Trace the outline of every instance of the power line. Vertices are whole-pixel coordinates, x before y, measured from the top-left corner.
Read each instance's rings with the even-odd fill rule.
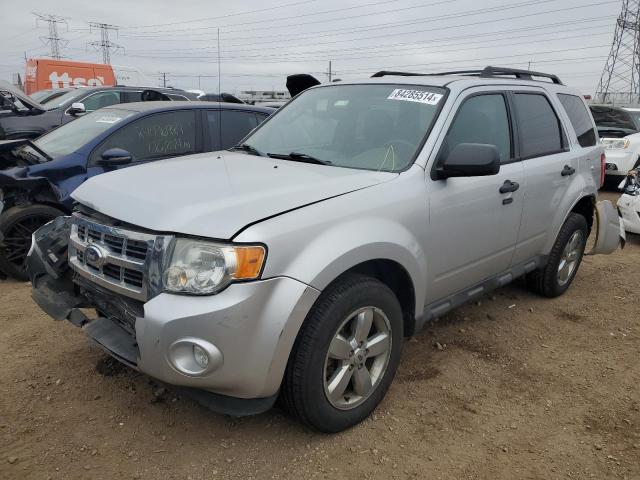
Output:
[[[122,29],[141,29],[151,27],[167,26],[181,24],[215,20],[218,19],[229,18],[235,16],[257,13],[262,13],[266,11],[274,10],[283,8],[316,2],[317,0],[303,0],[295,2],[266,8],[235,13],[215,17],[201,18],[190,20],[160,24],[144,25],[122,27]]]
[[[64,23],[68,27],[66,18],[51,14],[32,13],[36,16],[36,26],[40,20],[48,23],[48,36],[40,37],[42,41],[50,46],[50,56],[55,59],[60,59],[60,49],[62,45],[63,49],[69,42],[60,37],[58,31],[58,23]]]
[[[97,29],[100,31],[100,40],[98,41],[90,42],[89,45],[102,51],[103,61],[104,64],[111,64],[110,56],[111,50],[116,50],[120,49],[124,51],[124,47],[121,46],[110,41],[109,36],[109,31],[117,32],[119,27],[104,23],[90,22],[90,30]]]

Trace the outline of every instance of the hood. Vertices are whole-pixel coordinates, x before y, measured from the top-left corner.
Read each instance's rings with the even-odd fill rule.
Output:
[[[91,178],[74,191],[72,197],[79,202],[110,217],[156,231],[180,233],[219,239],[230,239],[245,226],[296,208],[380,183],[395,178],[398,174],[350,169],[266,158],[235,152],[223,151],[165,160],[123,169]]]
[[[26,95],[22,92],[6,81],[0,79],[0,94],[4,99],[4,100],[12,103],[14,108],[20,110],[24,110],[24,106],[32,112],[30,113],[37,114],[42,113],[46,111],[45,107]],[[23,105],[16,103],[15,99],[18,99]]]

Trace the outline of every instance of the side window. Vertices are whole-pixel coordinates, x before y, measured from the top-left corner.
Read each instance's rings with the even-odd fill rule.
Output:
[[[85,98],[82,102],[85,106],[86,111],[89,112],[97,110],[101,108],[121,103],[120,102],[120,93],[116,91],[105,91],[96,93]]]
[[[195,111],[175,111],[164,113],[156,114],[141,118],[126,125],[114,133],[93,152],[90,163],[95,164],[103,152],[111,148],[121,148],[131,153],[135,162],[146,161],[156,159],[195,153],[196,147]]]
[[[562,94],[558,94],[558,97],[565,110],[576,133],[580,146],[584,147],[595,146],[596,144],[597,135],[593,126],[591,117],[582,99],[574,95]]]
[[[439,155],[440,160],[444,160],[447,156],[459,143],[474,143],[495,145],[500,155],[501,162],[508,162],[511,158],[511,138],[508,113],[504,96],[500,94],[483,94],[470,97],[465,101],[459,109],[453,122],[449,129]]]
[[[124,99],[124,103],[137,102],[143,101],[142,100],[142,91],[124,91],[123,93]]]
[[[254,128],[259,124],[254,113],[234,110],[222,110],[222,115],[220,128],[221,130],[221,149],[227,149],[237,144],[243,138]]]
[[[520,93],[514,94],[517,113],[518,125],[521,147],[520,155],[524,158],[530,158],[558,152],[563,150],[563,135],[560,122],[547,98],[542,94]]]

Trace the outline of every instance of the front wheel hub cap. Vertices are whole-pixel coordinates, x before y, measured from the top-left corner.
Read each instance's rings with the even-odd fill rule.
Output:
[[[324,392],[331,405],[342,410],[349,410],[363,403],[375,390],[381,382],[389,362],[392,348],[392,334],[389,320],[382,310],[376,307],[371,306],[358,309],[346,317],[335,332],[326,354],[324,370]]]

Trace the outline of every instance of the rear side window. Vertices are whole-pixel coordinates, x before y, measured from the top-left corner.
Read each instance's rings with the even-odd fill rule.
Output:
[[[511,146],[509,120],[504,96],[500,94],[483,94],[470,97],[462,104],[447,134],[439,158],[443,161],[455,147],[462,143],[473,143],[494,145],[500,154],[501,163],[507,162],[511,157]]]
[[[565,110],[576,133],[580,146],[587,147],[596,145],[596,133],[593,127],[591,117],[583,101],[578,97],[574,95],[562,94],[558,94],[558,97]]]
[[[517,113],[518,125],[521,147],[521,157],[528,158],[546,155],[563,151],[563,136],[560,122],[547,98],[542,94],[516,93],[514,96]]]

